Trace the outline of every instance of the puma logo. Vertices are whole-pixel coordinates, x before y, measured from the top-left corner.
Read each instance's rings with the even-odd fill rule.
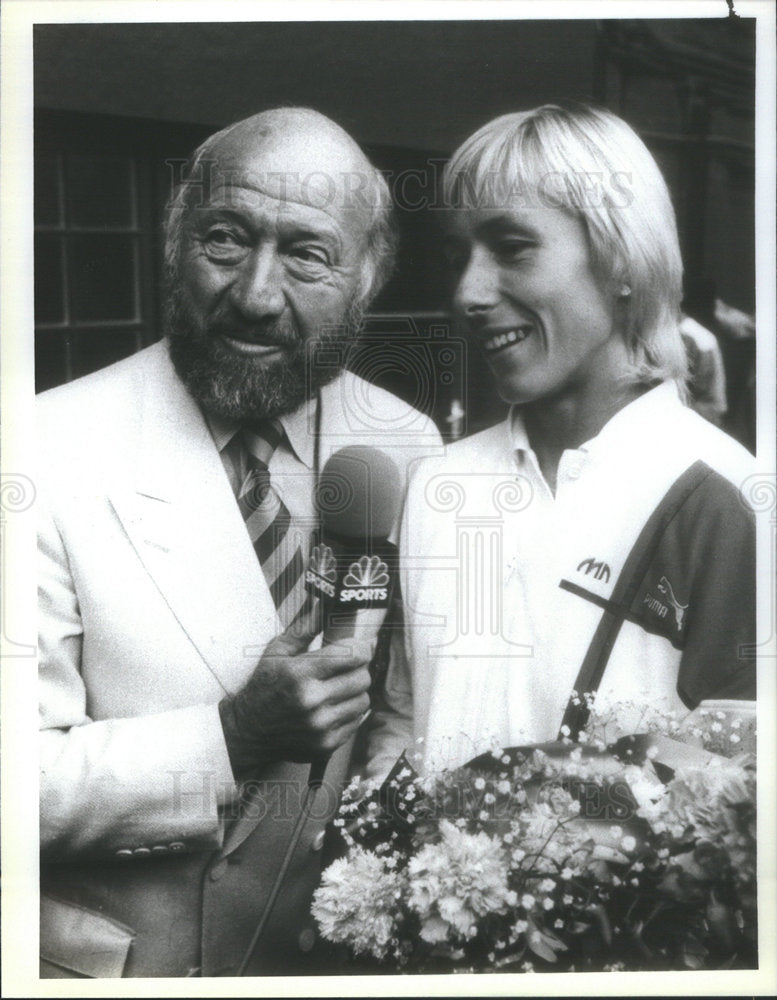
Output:
[[[689,605],[683,605],[678,602],[673,591],[671,584],[665,576],[662,576],[656,587],[667,599],[674,609],[676,620],[676,624],[678,632],[682,630],[684,620],[685,612]]]

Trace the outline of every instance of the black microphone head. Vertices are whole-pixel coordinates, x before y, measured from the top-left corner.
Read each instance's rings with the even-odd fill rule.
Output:
[[[401,501],[401,487],[399,474],[396,465],[388,455],[376,448],[356,445],[343,448],[329,458],[320,474],[316,500],[323,531],[346,539],[386,539],[397,520]]]

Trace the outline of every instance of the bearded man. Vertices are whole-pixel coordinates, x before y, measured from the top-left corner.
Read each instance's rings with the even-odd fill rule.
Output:
[[[389,450],[403,475],[410,461],[440,440],[430,420],[343,369],[344,346],[356,335],[363,310],[390,272],[393,242],[387,186],[351,138],[330,120],[306,108],[265,111],[216,133],[198,149],[167,216],[167,329],[163,341],[116,365],[41,396],[39,424],[41,752],[41,974],[45,977],[178,976],[308,971],[314,936],[307,913],[316,881],[324,826],[334,810],[350,739],[369,705],[368,645],[319,649],[302,580],[318,470],[330,453],[352,443]],[[287,858],[290,838],[304,800],[310,762],[331,754],[326,780],[311,800],[298,844]],[[266,543],[282,522],[284,544]]]

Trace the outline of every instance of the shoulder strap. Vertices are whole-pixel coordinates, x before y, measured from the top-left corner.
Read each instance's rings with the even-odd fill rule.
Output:
[[[611,598],[607,602],[598,626],[581,665],[575,684],[578,700],[571,699],[564,714],[561,726],[568,726],[574,740],[588,721],[589,711],[582,696],[598,689],[623,621],[667,527],[690,496],[708,476],[712,470],[703,462],[697,461],[678,477],[654,510],[639,535],[614,586]]]

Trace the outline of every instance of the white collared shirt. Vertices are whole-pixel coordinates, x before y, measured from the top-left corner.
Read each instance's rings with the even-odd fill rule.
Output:
[[[502,746],[555,740],[582,662],[613,589],[643,527],[672,484],[698,459],[738,487],[751,468],[751,458],[738,444],[681,404],[675,384],[664,382],[616,412],[596,437],[561,455],[554,497],[531,450],[518,407],[501,424],[450,446],[444,458],[424,461],[412,479],[401,536],[402,588],[406,606],[406,663],[397,658],[388,681],[388,696],[398,716],[385,729],[392,739],[374,744],[372,774],[381,774],[402,743],[400,716],[412,710],[414,725],[403,733],[405,746],[421,738],[424,767],[463,763],[494,742]],[[599,691],[610,700],[664,701],[667,709],[685,709],[676,689],[681,652],[668,639],[627,620],[622,628]]]
[[[297,524],[315,526],[317,522],[314,508],[315,452],[315,417],[316,399],[307,401],[293,413],[284,415],[278,419],[284,431],[284,436],[274,451],[269,464],[270,480]],[[238,494],[247,473],[247,456],[239,435],[241,426],[237,423],[207,412],[205,418],[234,493]]]

